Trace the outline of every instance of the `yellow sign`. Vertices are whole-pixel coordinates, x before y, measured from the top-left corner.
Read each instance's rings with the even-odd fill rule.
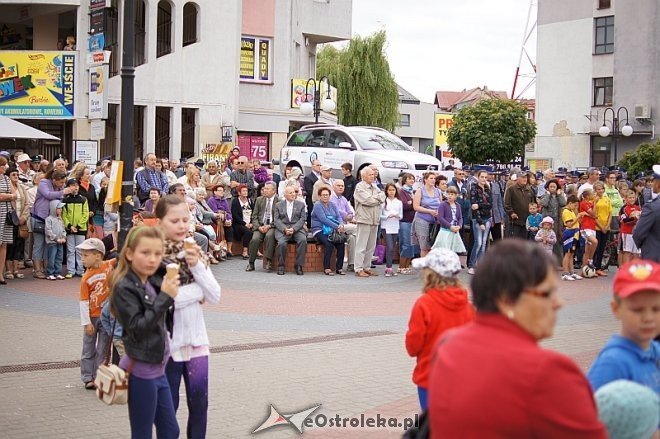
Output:
[[[16,118],[41,118],[58,119],[74,117],[75,90],[75,82],[77,67],[77,53],[70,51],[0,51],[0,115]]]
[[[446,150],[447,142],[448,131],[453,125],[453,114],[435,114],[434,145],[439,148],[443,146]]]
[[[241,38],[240,61],[240,78],[245,79],[255,79],[254,71],[255,51],[255,45],[256,43],[255,38],[245,37]]]
[[[308,80],[295,78],[296,79],[292,79],[291,92],[291,108],[299,108],[302,103],[306,101],[313,102],[314,96],[314,81],[310,82],[308,91],[308,94],[305,94]],[[323,101],[327,96],[327,83],[324,81],[320,83],[320,97]],[[330,85],[330,98],[337,104],[337,89]],[[336,115],[336,109],[331,113]]]
[[[222,168],[234,145],[233,142],[220,142],[222,143],[203,144],[201,150],[201,155],[202,159],[206,162],[213,160],[217,161],[221,168]]]
[[[106,204],[120,203],[121,197],[121,192],[123,169],[123,161],[112,161],[111,172],[109,179],[108,192],[106,198]]]

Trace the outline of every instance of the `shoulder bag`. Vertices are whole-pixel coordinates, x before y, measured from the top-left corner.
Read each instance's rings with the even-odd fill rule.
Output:
[[[12,226],[18,226],[20,222],[18,215],[11,201],[5,201],[8,206],[8,211],[6,217],[6,224]],[[5,182],[7,185],[7,190],[8,190],[7,194],[11,194],[11,184],[7,176],[5,176]]]
[[[128,386],[129,378],[133,365],[133,360],[131,360],[126,371],[114,364],[110,364],[111,351],[113,346],[112,341],[115,329],[116,319],[113,323],[111,334],[108,341],[108,345],[105,362],[97,369],[96,376],[94,383],[96,387],[96,394],[99,399],[106,404],[113,405],[126,404],[128,400]]]

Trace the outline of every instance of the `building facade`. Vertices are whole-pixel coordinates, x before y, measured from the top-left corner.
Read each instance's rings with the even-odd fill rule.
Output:
[[[526,152],[527,159],[548,160],[553,168],[563,166],[571,169],[579,167],[613,165],[627,151],[632,150],[641,143],[654,140],[654,113],[660,109],[660,84],[657,73],[660,67],[657,44],[660,39],[659,19],[660,7],[656,0],[627,1],[623,0],[596,0],[577,2],[566,0],[540,0],[538,6],[537,70],[536,98],[537,102],[537,137],[533,150]],[[634,131],[631,136],[613,136],[602,137],[597,133],[604,122],[613,133],[613,112],[609,108],[621,117],[617,120],[621,129],[628,122]]]
[[[395,131],[396,135],[409,145],[413,147],[416,151],[433,155],[434,125],[435,106],[430,103],[422,102],[408,91],[397,85],[399,94],[399,104],[400,122]]]
[[[292,97],[293,79],[314,77],[317,44],[351,38],[351,0],[234,0],[218,2],[211,0],[135,0],[134,43],[135,82],[134,91],[134,157],[142,157],[150,151],[164,157],[222,156],[234,145],[239,145],[247,156],[266,159],[278,152],[289,131],[298,124],[314,122],[313,116],[304,116],[294,107]],[[75,140],[97,140],[97,157],[119,156],[122,40],[124,0],[79,0],[23,1],[5,0],[0,5],[0,49],[7,51],[27,51],[26,56],[41,56],[59,63],[58,53],[75,56],[75,88],[71,113],[55,117],[42,114],[38,117],[20,116],[21,121],[62,138],[61,142],[31,142],[2,144],[3,149],[19,148],[51,158],[58,152],[75,158]],[[76,41],[73,47],[63,48],[60,43],[70,38]],[[322,114],[320,121],[335,122],[334,116]]]

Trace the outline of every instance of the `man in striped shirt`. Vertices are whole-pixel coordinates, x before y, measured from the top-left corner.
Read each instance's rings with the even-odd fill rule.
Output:
[[[238,197],[236,189],[239,185],[243,184],[247,185],[249,197],[254,200],[255,198],[255,191],[254,176],[248,165],[248,160],[246,156],[240,156],[236,162],[237,168],[230,173],[230,185],[233,197]]]

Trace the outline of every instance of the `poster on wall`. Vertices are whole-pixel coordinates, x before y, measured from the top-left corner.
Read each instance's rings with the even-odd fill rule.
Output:
[[[233,147],[233,142],[221,142],[219,143],[209,143],[201,145],[201,156],[204,161],[207,162],[211,160],[215,160],[219,164],[221,169],[224,169],[224,164],[231,151]]]
[[[77,53],[69,51],[0,51],[0,115],[16,118],[70,119],[74,117],[74,109],[76,86]]]
[[[269,53],[269,40],[260,40],[259,45],[259,79],[263,81],[269,81],[269,61],[268,57]]]
[[[93,140],[87,141],[78,140],[74,142],[74,159],[77,161],[81,161],[85,163],[93,171],[99,159],[99,153],[98,142]]]
[[[313,95],[314,91],[314,84],[310,83],[307,95],[306,92],[306,87],[309,80],[296,78],[291,80],[291,108],[299,108],[302,103],[307,101],[312,102],[314,97]],[[327,96],[327,84],[325,81],[320,83],[320,93],[321,99],[325,99]],[[330,97],[336,104],[337,100],[337,90],[334,86],[330,86]],[[336,114],[336,109],[330,113]]]
[[[107,119],[108,115],[107,88],[106,82],[109,75],[109,66],[105,64],[103,65],[93,66],[89,68],[89,83],[88,96],[88,119]]]
[[[435,114],[434,140],[435,150],[435,156],[444,163],[453,157],[448,149],[447,141],[448,131],[453,125],[453,114]]]
[[[268,140],[269,138],[267,134],[238,134],[238,145],[241,151],[241,154],[246,156],[250,159],[258,159],[262,161],[266,161],[269,160],[269,144]]]
[[[254,74],[255,48],[255,38],[243,37],[241,38],[240,61],[240,79],[255,79]]]

